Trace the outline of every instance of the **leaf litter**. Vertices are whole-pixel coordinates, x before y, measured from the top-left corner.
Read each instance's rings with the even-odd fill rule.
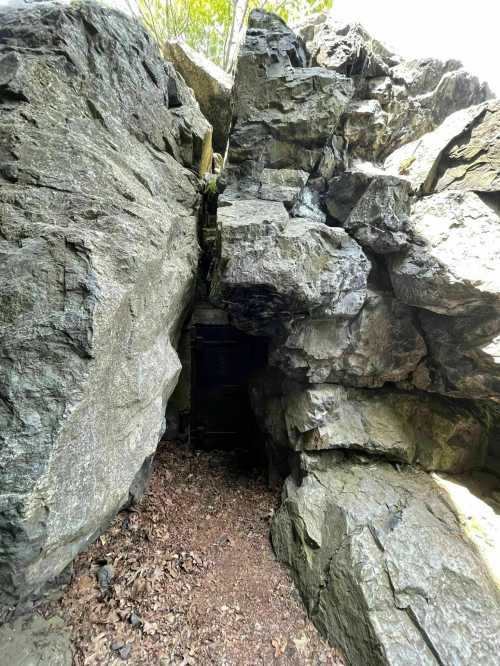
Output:
[[[135,666],[343,666],[341,653],[323,641],[306,615],[287,570],[275,560],[269,540],[269,523],[279,500],[278,493],[267,486],[262,471],[243,468],[239,451],[192,451],[187,446],[163,441],[156,455],[152,478],[146,494],[137,506],[118,515],[109,529],[75,560],[72,580],[59,599],[43,608],[45,616],[60,614],[70,627],[75,649],[74,666],[118,666],[125,663]]]

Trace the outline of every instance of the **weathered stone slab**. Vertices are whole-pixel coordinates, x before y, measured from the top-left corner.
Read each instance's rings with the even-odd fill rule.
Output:
[[[289,478],[285,486],[282,505],[273,520],[272,539],[278,558],[289,564],[309,613],[318,628],[333,644],[342,647],[350,664],[429,666],[449,664],[464,666],[475,663],[492,666],[497,664],[500,647],[500,594],[473,546],[464,536],[444,492],[425,473],[406,468],[398,470],[388,463],[363,464],[337,453],[302,456],[300,481]]]
[[[280,390],[270,394],[263,390],[263,397],[258,395],[259,388],[256,384],[252,391],[253,404],[274,450],[290,448],[297,451],[324,451],[332,449],[348,449],[411,464],[418,464],[425,469],[459,473],[481,467],[485,459],[488,440],[488,431],[468,407],[443,398],[388,389],[376,391],[323,384],[306,387],[283,382]],[[259,381],[266,382],[264,377]]]
[[[472,314],[475,310],[487,308],[500,308],[500,273],[498,269],[498,259],[500,251],[500,218],[497,211],[480,197],[472,192],[445,191],[417,201],[411,211],[411,230],[414,240],[408,252],[389,259],[389,271],[396,296],[405,303],[441,314],[454,315]]]
[[[246,320],[253,328],[273,320],[285,320],[298,316],[329,317],[350,317],[359,312],[366,298],[366,287],[370,264],[358,244],[342,230],[300,218],[289,218],[283,204],[258,200],[235,201],[219,210],[220,255],[211,285],[211,299],[215,304],[227,308],[235,322],[243,325]]]
[[[441,191],[445,189],[462,190],[471,190],[476,192],[495,193],[500,192],[500,142],[498,138],[500,130],[500,102],[489,102],[484,116],[477,118],[469,134],[458,138],[444,151],[436,177],[435,191]]]
[[[415,324],[415,315],[405,306],[389,295],[370,291],[362,309],[356,317],[347,319],[339,318],[327,320],[301,319],[285,325],[285,334],[275,339],[270,350],[270,363],[277,366],[288,376],[300,382],[319,383],[328,382],[354,386],[378,387],[387,382],[403,381],[414,370],[426,352],[426,345]]]
[[[484,115],[486,108],[486,104],[479,104],[456,112],[447,117],[442,124],[433,131],[429,132],[419,139],[407,144],[396,150],[387,157],[384,164],[386,171],[393,175],[407,177],[416,193],[430,194],[433,190],[441,158],[450,145],[465,134],[473,125],[475,121]]]
[[[163,50],[166,59],[171,61],[177,71],[192,89],[201,110],[213,128],[213,147],[215,151],[223,155],[226,150],[232,113],[232,99],[231,95],[233,82],[231,75],[204,56],[193,49],[183,41],[177,40],[168,42],[164,45]]]

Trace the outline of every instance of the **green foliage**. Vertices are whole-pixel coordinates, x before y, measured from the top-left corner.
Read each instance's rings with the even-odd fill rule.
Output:
[[[167,40],[182,39],[192,47],[228,71],[232,70],[234,58],[241,35],[251,9],[260,8],[276,13],[289,24],[302,19],[313,13],[330,9],[332,5],[332,0],[148,0],[128,0],[130,9],[138,15],[160,46]]]

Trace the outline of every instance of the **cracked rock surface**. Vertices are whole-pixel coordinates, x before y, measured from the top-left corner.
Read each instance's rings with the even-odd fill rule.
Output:
[[[285,485],[282,505],[273,521],[272,540],[278,556],[289,563],[310,615],[331,641],[343,648],[350,664],[433,666],[476,664],[491,666],[497,663],[500,646],[500,597],[471,544],[464,539],[455,514],[449,508],[445,492],[425,473],[410,468],[396,469],[389,463],[359,462],[338,453],[302,455],[298,478],[289,477]]]
[[[188,88],[159,54],[145,31],[120,13],[87,3],[70,6],[41,3],[19,9],[0,8],[0,602],[5,610],[39,590],[47,580],[59,574],[83,547],[94,538],[129,497],[130,486],[146,469],[162,432],[166,401],[176,382],[181,367],[173,345],[192,291],[197,263],[196,220],[198,201],[196,178],[190,169],[197,170],[209,128]]]

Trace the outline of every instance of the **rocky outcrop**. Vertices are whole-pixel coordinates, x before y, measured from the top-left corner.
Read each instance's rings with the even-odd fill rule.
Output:
[[[370,291],[361,310],[355,317],[347,318],[336,317],[332,319],[301,319],[285,324],[285,335],[278,336],[271,346],[269,360],[271,365],[279,367],[286,375],[299,382],[319,383],[328,382],[354,386],[377,387],[389,382],[403,381],[414,371],[426,353],[426,346],[423,338],[419,332],[413,312],[387,293]]]
[[[382,159],[397,148],[416,139],[435,128],[451,113],[486,100],[493,96],[487,85],[465,71],[460,62],[453,60],[442,62],[435,59],[403,60],[374,38],[359,24],[341,22],[333,16],[325,15],[305,24],[300,31],[311,54],[311,62],[352,77],[355,87],[355,95],[344,116],[343,133],[353,155],[363,159],[377,160]]]
[[[272,375],[265,374],[253,383],[251,394],[254,408],[266,433],[268,449],[282,455],[289,449],[296,451],[314,451],[340,449],[363,452],[408,464],[417,464],[429,471],[434,470],[459,474],[482,466],[485,458],[488,439],[487,430],[470,408],[446,399],[388,389],[381,391],[347,388],[338,385],[320,384],[308,386],[277,381]]]
[[[164,46],[163,51],[165,58],[171,62],[193,92],[202,112],[214,128],[212,140],[214,150],[223,155],[226,150],[232,113],[231,94],[233,81],[231,75],[180,40],[167,42]]]
[[[250,382],[251,400],[275,474],[292,473],[286,481],[282,505],[272,524],[273,543],[278,557],[289,564],[310,615],[323,634],[343,649],[351,665],[469,664],[472,659],[493,666],[498,650],[498,592],[430,472],[457,474],[483,468],[495,432],[493,402],[498,396],[498,300],[495,266],[499,248],[496,158],[496,102],[486,102],[491,92],[456,61],[403,61],[359,27],[316,18],[300,29],[304,42],[273,15],[253,13],[234,82],[235,107],[217,219],[217,245],[211,271],[211,301],[227,311],[233,325],[269,340],[269,367]]]
[[[370,268],[370,263],[357,243],[342,230],[328,227],[322,223],[300,218],[290,218],[283,204],[258,200],[241,200],[219,209],[220,243],[217,267],[212,279],[211,298],[213,303],[227,308],[236,323],[245,328],[262,329],[276,321],[309,315],[326,318],[353,316],[359,312],[366,297],[367,278]]]
[[[494,664],[499,650],[498,594],[432,472],[455,474],[482,468],[488,456],[498,459],[498,446],[488,449],[498,432],[500,307],[496,262],[500,250],[498,192],[498,103],[486,101],[490,92],[455,61],[403,61],[359,27],[317,18],[296,35],[276,15],[253,11],[239,58],[233,93],[233,115],[226,163],[220,178],[206,179],[198,261],[199,175],[211,160],[209,127],[188,87],[135,23],[115,12],[87,3],[62,7],[41,1],[30,9],[3,11],[0,35],[0,324],[0,596],[5,608],[24,600],[65,567],[145,481],[181,364],[174,349],[199,268],[198,296],[226,311],[206,321],[238,327],[263,339],[256,346],[265,369],[251,381],[251,398],[272,462],[281,474],[291,472],[271,532],[278,557],[290,565],[312,619],[353,665]],[[227,118],[213,110],[228,96],[187,64],[184,72],[223,140]],[[171,59],[196,61],[194,55],[170,46]]]
[[[276,16],[257,10],[250,16],[245,42],[240,50],[234,84],[234,112],[224,180],[229,186],[226,196],[233,190],[251,198],[258,196],[260,175],[264,169],[290,169],[311,172],[320,156],[324,146],[335,128],[352,94],[352,82],[345,77],[319,67],[307,68],[307,54],[303,41],[297,36]]]
[[[191,93],[140,26],[117,12],[86,3],[68,6],[40,3],[24,9],[0,11],[0,255],[0,599],[5,609],[25,598],[58,573],[94,538],[129,497],[129,490],[145,471],[162,432],[166,401],[176,382],[181,365],[173,346],[193,289],[197,261],[196,216],[198,200],[196,175],[210,129]]]
[[[427,474],[410,468],[396,469],[390,464],[357,461],[336,452],[302,456],[299,477],[289,477],[285,485],[282,504],[273,523],[272,540],[278,557],[289,564],[310,615],[333,644],[341,646],[353,665],[369,664],[375,666],[400,665],[470,664],[475,662],[490,666],[497,663],[500,646],[500,601],[498,592],[472,545],[465,540],[446,495]]]

